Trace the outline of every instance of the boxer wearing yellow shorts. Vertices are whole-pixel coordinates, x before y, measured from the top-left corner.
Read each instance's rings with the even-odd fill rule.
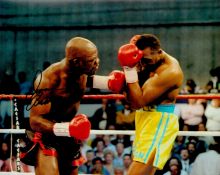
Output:
[[[130,43],[124,45],[119,48],[118,55],[118,59],[120,64],[123,68],[125,75],[126,83],[125,96],[131,107],[136,110],[135,122],[136,128],[136,136],[133,147],[133,152],[134,160],[130,166],[127,175],[154,175],[158,169],[162,169],[168,158],[169,158],[173,143],[176,137],[179,128],[178,119],[174,113],[174,105],[176,101],[176,98],[181,88],[184,78],[182,70],[177,59],[165,52],[161,47],[160,40],[155,36],[151,34],[144,34],[140,35],[135,35],[130,41]]]
[[[162,169],[166,162],[170,156],[170,152],[171,152],[174,141],[178,133],[179,127],[178,121],[178,117],[173,113],[174,109],[174,105],[158,105],[160,106],[149,107],[145,107],[136,111],[135,122],[136,131],[135,134],[135,139],[133,145],[133,159],[139,162],[146,163],[153,153],[155,155],[154,157],[153,166],[159,168],[157,169]]]

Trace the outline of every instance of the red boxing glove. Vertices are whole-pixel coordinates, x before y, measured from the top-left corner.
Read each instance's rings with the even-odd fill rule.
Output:
[[[120,63],[124,70],[126,82],[129,83],[134,83],[138,81],[138,76],[135,65],[139,62],[143,55],[143,52],[137,48],[137,46],[133,44],[127,44],[120,47],[118,53],[118,59]]]
[[[130,44],[136,44],[137,40],[142,36],[140,35],[134,35],[130,40]]]
[[[54,134],[57,136],[62,136],[75,137],[76,139],[83,140],[87,139],[89,136],[91,128],[91,126],[90,122],[85,114],[78,114],[70,121],[72,122],[59,123],[55,123],[53,130]]]
[[[125,76],[124,72],[115,70],[113,71],[109,74],[108,86],[109,90],[114,91],[112,92],[120,93],[122,90],[125,84]]]
[[[116,93],[120,93],[122,90],[125,84],[125,75],[123,71],[114,70],[108,75],[110,76],[106,76],[94,75],[93,78],[93,88],[102,89],[110,90]]]
[[[137,48],[137,46],[133,44],[126,44],[124,45],[119,48],[118,55],[118,59],[121,65],[122,66],[133,67],[139,62],[143,55],[143,52]]]

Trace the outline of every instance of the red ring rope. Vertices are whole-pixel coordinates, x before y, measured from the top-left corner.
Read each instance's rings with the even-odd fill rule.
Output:
[[[179,95],[178,94],[177,99],[220,99],[220,94],[193,94],[189,95]],[[104,99],[102,98],[109,99],[124,99],[125,97],[124,95],[120,94],[108,94],[106,95],[85,95],[84,94],[83,99]],[[10,100],[14,98],[21,99],[31,99],[32,97],[32,95],[18,95],[12,94],[8,95],[4,94],[1,94],[0,96],[0,100]]]

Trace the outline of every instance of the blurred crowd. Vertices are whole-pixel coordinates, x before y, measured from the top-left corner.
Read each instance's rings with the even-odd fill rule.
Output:
[[[119,175],[125,175],[132,161],[132,144],[135,136],[123,135],[91,135],[88,140],[82,142],[81,149],[85,162],[79,169],[79,173],[90,174]],[[220,151],[219,138],[204,136],[197,137],[193,136],[188,137],[178,136],[175,142],[172,153],[163,170],[157,171],[157,175],[197,175],[201,169],[207,166],[207,163],[202,167],[205,154],[205,160],[212,156],[212,159],[218,159],[220,164]],[[179,118],[180,130],[187,131],[220,131],[220,99],[214,99],[210,100],[202,99],[186,99],[177,101],[175,113]],[[135,111],[130,108],[129,104],[124,100],[114,100],[102,99],[100,108],[96,109],[89,118],[92,124],[92,129],[103,130],[135,130]],[[12,136],[9,134],[0,134],[0,171],[15,171],[17,159],[16,139],[24,137],[21,135]],[[0,94],[31,94],[33,91],[33,82],[27,80],[26,73],[22,71],[18,73],[18,83],[11,73],[6,71],[0,83]],[[192,94],[219,93],[220,87],[220,67],[210,70],[211,79],[204,88],[199,87],[193,79],[187,79],[185,86],[181,89],[181,94]],[[14,123],[11,123],[12,109],[10,101],[4,100],[0,100],[0,128],[12,128]],[[30,101],[18,101],[19,118],[21,128],[29,128],[29,121],[28,123],[29,114],[26,108]],[[21,163],[22,172],[34,172],[33,167]],[[214,171],[218,166],[211,170],[207,167],[207,172]],[[93,90],[87,93],[97,92],[97,91]],[[210,161],[213,166],[215,165]]]

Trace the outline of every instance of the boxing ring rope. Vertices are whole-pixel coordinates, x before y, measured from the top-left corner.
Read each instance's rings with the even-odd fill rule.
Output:
[[[90,134],[97,135],[120,135],[118,134],[127,135],[134,135],[135,131],[129,130],[124,131],[122,130],[91,130]],[[178,135],[181,136],[220,136],[220,131],[179,131]],[[220,99],[220,94],[192,94],[190,95],[179,95],[178,94],[177,99],[205,99],[209,100],[214,99]],[[124,99],[125,97],[124,95],[118,94],[108,94],[106,95],[85,95],[84,94],[83,99],[94,99],[94,100],[106,98],[104,99]],[[34,98],[34,95],[16,95],[12,94],[8,95],[2,94],[0,96],[0,100],[9,100],[13,101],[13,99],[18,99],[25,100]],[[20,129],[18,124],[17,126],[16,124],[16,129],[0,129],[0,134],[6,133],[11,134],[23,134],[25,133],[25,129]],[[0,172],[0,175],[10,175],[8,174],[15,175],[17,174],[22,175],[33,175],[36,173],[26,173],[20,172],[13,171],[9,172]],[[12,118],[15,114],[16,117],[16,113],[13,114],[13,111],[12,113]],[[17,124],[17,120],[16,118],[16,122]]]
[[[17,172],[13,171],[11,172],[0,172],[0,175],[35,175],[35,173],[29,172],[23,173],[25,172]],[[78,174],[80,175],[84,175],[84,174]],[[90,174],[86,174],[85,175],[89,175]]]
[[[220,94],[195,94],[187,95],[189,94],[185,95],[179,95],[178,94],[177,99],[208,99],[206,100],[213,99],[220,99]],[[179,131],[178,135],[183,136],[220,136],[220,132],[216,131]],[[134,135],[134,131],[112,130],[91,130],[91,134],[113,135],[123,134],[124,135]],[[124,99],[125,97],[124,95],[120,94],[108,94],[106,95],[85,95],[84,94],[83,99],[94,99],[94,100],[106,98],[104,99]],[[11,100],[16,98],[17,99],[29,99],[33,98],[33,95],[16,95],[12,94],[8,95],[2,94],[0,96],[0,100]],[[0,133],[20,134],[24,134],[25,133],[25,129],[0,129]]]
[[[0,172],[0,175],[35,175],[35,173],[22,173],[18,172],[20,173],[16,172]]]
[[[215,99],[220,99],[220,94],[192,94],[188,95],[188,94],[186,95],[179,95],[178,94],[177,99],[208,99],[206,100]],[[100,99],[104,99],[102,98],[109,99],[124,99],[125,97],[124,95],[120,94],[109,94],[105,95],[85,95],[84,94],[83,99],[95,99],[93,100]],[[3,94],[0,95],[0,100],[10,100],[14,98],[19,99],[30,99],[34,97],[34,95],[17,95],[11,94],[9,95]]]
[[[129,130],[124,131],[122,130],[91,130],[90,134],[93,135],[121,135],[119,134],[126,135],[134,135],[135,133],[135,131]],[[178,134],[180,136],[220,136],[220,131],[179,131]],[[25,129],[0,129],[0,135],[1,133],[18,134],[23,134],[25,133]]]

